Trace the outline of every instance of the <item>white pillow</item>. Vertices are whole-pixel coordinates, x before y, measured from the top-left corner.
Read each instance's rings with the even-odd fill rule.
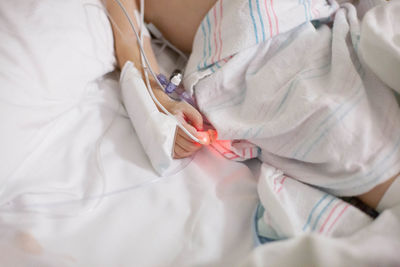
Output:
[[[61,116],[88,94],[93,91],[99,90],[95,81],[114,69],[115,62],[112,31],[107,17],[102,9],[101,1],[59,0],[1,0],[0,5],[0,131],[0,190],[5,179],[15,173],[39,146],[49,132],[52,122]]]

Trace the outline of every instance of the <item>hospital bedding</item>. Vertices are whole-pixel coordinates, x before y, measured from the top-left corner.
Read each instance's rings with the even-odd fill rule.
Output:
[[[198,31],[194,43],[195,51],[189,61],[184,82],[187,88],[194,88],[198,106],[217,130],[221,139],[232,140],[248,139],[259,148],[258,153],[253,153],[253,157],[258,157],[283,171],[287,175],[308,184],[316,186],[329,193],[341,196],[352,196],[362,194],[400,172],[400,112],[392,89],[383,83],[364,63],[360,55],[360,26],[356,7],[348,2],[340,5],[335,1],[316,0],[310,5],[290,0],[281,0],[264,10],[264,4],[257,8],[244,0],[218,1],[222,4],[214,7],[218,16],[207,15],[201,26],[209,31]],[[213,41],[218,34],[223,41]],[[238,29],[233,34],[232,27]]]
[[[247,139],[258,148],[258,153],[251,153],[263,161],[258,184],[258,192],[261,204],[257,211],[257,232],[263,243],[300,236],[311,232],[326,236],[344,237],[351,236],[371,224],[372,219],[358,209],[334,196],[353,196],[366,192],[399,172],[400,153],[399,148],[400,111],[393,92],[365,63],[361,55],[379,55],[379,51],[384,51],[398,62],[399,48],[397,42],[399,21],[394,14],[399,2],[391,3],[364,21],[364,25],[370,23],[377,39],[368,46],[359,44],[362,38],[360,21],[365,11],[385,2],[361,1],[354,5],[345,1],[316,1],[308,2],[286,0],[265,2],[236,0],[228,1],[220,0],[206,16],[196,35],[194,45],[195,51],[189,61],[186,71],[185,84],[187,88],[194,88],[198,106],[217,130],[221,139],[234,140]],[[239,158],[246,158],[254,148],[248,146],[238,150],[238,143],[233,140],[231,152]],[[379,65],[394,66],[393,72],[388,71],[386,76],[397,78],[396,64],[386,60]],[[391,241],[398,242],[398,235]]]
[[[115,63],[110,25],[98,1],[10,1],[0,1],[0,71],[1,91],[0,100],[2,162],[0,172],[0,265],[5,266],[232,266],[238,265],[249,266],[311,264],[325,266],[386,263],[394,265],[399,263],[397,252],[400,247],[400,211],[397,207],[382,214],[378,219],[355,234],[341,239],[331,239],[316,235],[307,235],[254,248],[253,217],[258,200],[257,191],[257,178],[260,173],[260,165],[255,161],[245,164],[226,160],[213,147],[204,148],[193,158],[179,161],[169,175],[160,178],[156,175],[144,153],[121,103],[117,72],[113,72]],[[173,61],[163,53],[161,61],[165,69],[170,70]]]
[[[252,215],[257,200],[255,180],[250,170],[243,164],[228,161],[210,148],[203,149],[194,159],[181,160],[168,176],[160,178],[156,175],[144,153],[124,109],[121,104],[117,73],[112,73],[115,63],[111,28],[98,1],[4,1],[0,2],[1,66],[1,131],[0,266],[211,266],[232,265],[245,257],[252,250],[253,242],[251,231]],[[164,55],[167,68],[170,61]]]

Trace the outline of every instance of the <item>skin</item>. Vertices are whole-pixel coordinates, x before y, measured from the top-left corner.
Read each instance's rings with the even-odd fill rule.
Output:
[[[184,52],[190,53],[192,48],[194,37],[200,23],[207,13],[217,1],[215,0],[145,0],[145,19],[155,25],[171,43]],[[139,6],[140,0],[136,0]]]
[[[216,1],[214,0],[203,0],[199,1],[195,0],[188,1],[182,0],[146,0],[145,5],[145,20],[154,24],[163,34],[172,43],[185,52],[190,52],[192,46],[195,33],[203,17]],[[134,63],[137,69],[142,70],[142,66],[140,58],[140,53],[136,38],[131,28],[129,23],[120,7],[115,0],[106,0],[105,3],[112,25],[115,43],[115,48],[118,65],[121,69],[128,60]],[[149,75],[151,86],[156,97],[159,101],[168,111],[179,119],[187,130],[195,136],[197,136],[197,131],[202,130],[203,126],[203,122],[201,114],[194,108],[184,101],[174,101],[159,88],[154,78]],[[175,140],[174,151],[174,158],[181,158],[188,157],[192,155],[201,148],[200,144],[193,141],[179,128],[178,128]],[[159,68],[150,44],[150,38],[144,37],[144,49],[151,65],[155,73],[159,73]],[[129,0],[119,0],[123,5],[129,14],[133,14],[133,10],[139,10],[139,1]],[[131,18],[135,25],[136,29],[139,29],[135,19]]]
[[[192,48],[194,37],[198,27],[208,11],[215,4],[216,0],[145,0],[145,20],[154,24],[172,44],[186,53],[190,53]],[[142,69],[139,50],[136,39],[125,17],[120,8],[114,0],[106,0],[106,6],[113,22],[112,25],[114,34],[116,55],[120,69],[121,69],[127,60],[133,61],[138,69]],[[202,129],[203,122],[200,113],[186,102],[177,102],[169,98],[163,91],[159,89],[154,80],[150,76],[150,81],[155,95],[168,111],[178,117],[181,121],[186,129],[196,136],[198,130]],[[200,149],[201,145],[192,141],[181,129],[178,129],[175,142],[174,153],[174,158],[182,158],[190,156]],[[384,194],[396,177],[392,178],[379,185],[367,192],[357,197],[371,207],[376,208]],[[151,65],[156,73],[160,72],[153,52],[150,45],[150,38],[145,38],[144,44],[145,50]],[[131,15],[135,9],[139,10],[139,0],[120,0],[123,4]],[[140,26],[135,25],[137,29]]]
[[[358,198],[366,204],[373,208],[377,207],[384,194],[393,182],[396,179],[397,175],[375,187],[371,190],[365,193],[358,196]]]

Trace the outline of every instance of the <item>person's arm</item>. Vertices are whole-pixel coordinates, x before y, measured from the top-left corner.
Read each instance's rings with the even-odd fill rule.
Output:
[[[127,61],[132,61],[138,70],[142,70],[141,57],[139,48],[136,37],[130,25],[128,20],[116,0],[105,0],[107,10],[109,14],[113,32],[115,49],[118,65],[121,69]],[[161,104],[171,113],[180,118],[185,128],[194,135],[196,136],[197,130],[201,130],[203,125],[202,116],[197,110],[187,103],[183,101],[178,102],[173,100],[163,91],[159,87],[157,83],[151,75],[149,75],[150,83],[153,89],[154,94]],[[201,145],[191,140],[179,127],[177,133],[175,141],[174,152],[174,158],[182,158],[190,156],[199,149]],[[159,68],[151,47],[150,37],[144,35],[143,46],[150,64],[155,73],[159,73]],[[123,5],[129,14],[134,14],[134,10],[139,10],[135,0],[119,0]],[[140,29],[135,18],[131,15],[131,19],[137,29]]]

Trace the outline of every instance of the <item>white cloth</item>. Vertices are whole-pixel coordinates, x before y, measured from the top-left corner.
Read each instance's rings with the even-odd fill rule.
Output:
[[[269,239],[276,240],[302,235],[306,233],[316,233],[327,236],[338,237],[348,236],[365,227],[372,222],[372,218],[367,215],[362,211],[348,203],[334,196],[302,183],[292,178],[286,176],[280,171],[264,163],[261,168],[258,186],[258,192],[261,203],[265,210],[264,214],[257,223],[258,234]]]
[[[184,171],[167,178],[157,179],[123,108],[118,111],[121,100],[117,75],[103,75],[114,69],[113,42],[111,28],[99,1],[88,1],[18,0],[0,1],[0,69],[1,150],[0,239],[0,266],[234,266],[248,257],[242,266],[399,266],[400,208],[387,210],[371,224],[350,237],[335,239],[310,234],[260,247],[253,252],[250,228],[252,211],[257,201],[255,180],[245,165],[226,160],[211,148],[202,149]],[[101,174],[96,164],[102,162],[106,191],[101,195]],[[20,210],[23,205],[32,212]]]
[[[390,87],[400,93],[400,18],[400,0],[393,0],[382,5],[376,7],[371,10],[364,16],[361,27],[360,51],[367,65]]]
[[[325,267],[348,266],[364,266],[368,267],[379,266],[400,266],[400,258],[399,254],[400,248],[400,205],[397,206],[383,213],[369,225],[348,236],[339,238],[333,238],[322,235],[312,234],[302,235],[286,240],[266,244],[255,249],[239,266],[247,267],[280,266],[318,266]]]
[[[120,83],[122,96],[122,100],[132,123],[137,133],[144,150],[151,161],[152,165],[159,175],[163,176],[172,171],[176,171],[177,166],[181,165],[181,160],[173,160],[173,151],[177,125],[176,120],[158,111],[156,105],[152,99],[148,90],[139,72],[131,61],[127,61],[123,67],[120,78]]]
[[[213,66],[209,66],[207,70],[212,73],[210,68],[214,67],[216,72],[190,86],[195,86],[195,94],[199,108],[217,130],[221,140],[246,139],[261,148],[261,153],[257,156],[269,164],[282,170],[286,175],[320,188],[332,194],[340,196],[354,196],[367,191],[400,172],[400,111],[391,89],[384,84],[360,61],[358,50],[360,35],[359,21],[355,7],[345,2],[335,14],[332,29],[324,24],[317,28],[307,22],[288,32],[249,48],[243,45],[243,50],[237,53],[219,69]],[[241,26],[232,21],[231,28],[237,29],[236,46],[240,44]],[[202,47],[202,33],[200,29],[195,40],[194,48]],[[188,71],[199,61],[195,50],[194,55],[189,62]],[[284,10],[286,1],[275,2],[276,9]],[[206,70],[200,69],[194,76],[200,77]],[[244,18],[242,24],[251,24],[251,20]],[[230,30],[222,24],[222,32]],[[288,1],[295,4],[299,1]]]
[[[79,0],[62,1],[46,0],[0,0],[0,193],[0,266],[24,267],[29,266],[72,266],[76,267],[99,266],[232,266],[248,255],[253,247],[251,232],[251,214],[257,202],[256,182],[246,165],[227,160],[210,148],[202,148],[195,157],[184,161],[186,169],[162,178],[157,176],[142,147],[122,104],[117,72],[108,73],[115,70],[114,42],[110,24],[101,2],[96,0],[83,1]]]
[[[193,87],[199,80],[213,73],[227,63],[231,57],[244,50],[266,41],[280,34],[287,32],[300,25],[308,21],[317,20],[327,20],[339,6],[335,1],[326,0],[304,1],[285,0],[275,1],[270,0],[266,1],[256,0],[219,0],[206,15],[198,29],[194,40],[192,52],[187,65],[183,82],[186,89],[192,93]]]

